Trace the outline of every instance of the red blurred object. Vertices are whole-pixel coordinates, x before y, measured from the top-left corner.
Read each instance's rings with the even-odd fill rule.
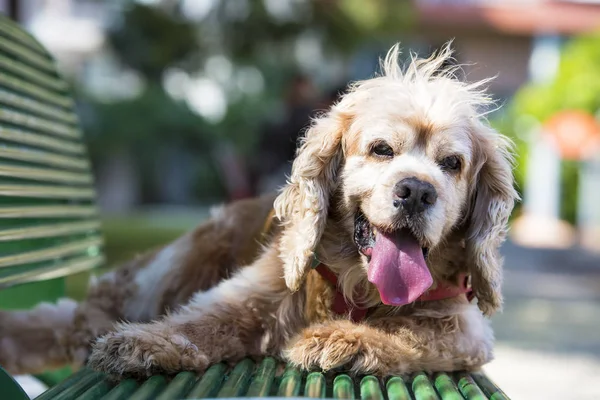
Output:
[[[543,127],[543,134],[549,136],[557,146],[563,159],[576,160],[582,160],[592,153],[600,143],[600,126],[597,120],[591,114],[578,110],[568,110],[557,113],[546,122]]]

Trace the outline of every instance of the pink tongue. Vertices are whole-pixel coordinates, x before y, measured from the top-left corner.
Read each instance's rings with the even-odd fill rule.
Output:
[[[373,248],[368,270],[368,278],[378,289],[383,304],[398,306],[414,302],[420,296],[432,285],[433,279],[425,262],[421,247],[414,237],[407,230],[403,230],[390,234],[377,233],[375,244]]]

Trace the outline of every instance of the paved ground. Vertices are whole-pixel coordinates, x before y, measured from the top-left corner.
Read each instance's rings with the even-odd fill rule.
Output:
[[[600,385],[597,380],[600,375],[600,312],[600,257],[577,250],[537,250],[521,248],[509,243],[503,248],[506,259],[505,286],[505,312],[493,318],[493,323],[497,339],[496,358],[486,369],[492,378],[514,399],[600,399]]]

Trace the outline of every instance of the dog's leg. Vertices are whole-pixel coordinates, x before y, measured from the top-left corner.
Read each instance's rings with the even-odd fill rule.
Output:
[[[195,230],[157,251],[147,253],[92,281],[86,299],[79,304],[71,299],[62,299],[56,304],[43,303],[31,310],[9,311],[0,311],[0,365],[13,374],[34,373],[67,365],[81,365],[88,356],[91,342],[97,337],[113,329],[115,323],[124,320],[138,322],[150,321],[188,301],[195,292],[208,290],[223,279],[233,274],[244,261],[248,263],[257,256],[260,245],[258,240],[273,200],[273,195],[237,202],[223,208]]]
[[[0,311],[0,365],[12,374],[26,374],[37,373],[69,365],[78,366],[83,364],[88,354],[91,341],[96,337],[109,331],[115,322],[123,317],[123,296],[128,294],[122,289],[127,286],[114,273],[110,273],[93,282],[89,290],[88,297],[80,303],[70,299],[61,299],[56,303],[42,303],[30,310]]]
[[[147,324],[121,324],[117,330],[102,337],[94,344],[88,363],[92,368],[116,375],[146,376],[155,373],[175,373],[182,370],[202,371],[210,363],[239,359],[245,356],[269,353],[277,344],[290,336],[283,331],[282,326],[287,324],[290,332],[299,330],[292,321],[301,321],[302,303],[291,300],[283,279],[277,252],[272,248],[252,265],[241,270],[235,275],[207,292],[198,293],[188,305],[158,321]],[[285,319],[278,315],[284,304]]]
[[[475,308],[463,314],[441,319],[431,318],[384,318],[362,324],[356,324],[346,320],[333,321],[308,327],[292,341],[284,352],[284,357],[292,363],[304,369],[319,368],[326,370],[340,368],[347,369],[354,373],[370,373],[382,375],[410,373],[422,370],[431,371],[451,371],[465,369],[475,369],[491,360],[492,333],[489,327]]]

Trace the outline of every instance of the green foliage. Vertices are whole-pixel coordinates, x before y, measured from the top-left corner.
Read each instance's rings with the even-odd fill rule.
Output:
[[[524,184],[527,161],[527,151],[531,134],[536,131],[532,128],[547,121],[550,117],[562,110],[582,110],[595,115],[600,108],[600,33],[593,33],[569,40],[562,50],[556,78],[547,83],[526,85],[517,92],[505,115],[494,122],[502,131],[511,135],[515,141],[517,152],[517,167],[515,174],[520,189]],[[570,222],[575,223],[577,206],[578,174],[579,167],[577,162],[565,161],[561,167],[561,217]]]
[[[600,107],[600,33],[594,33],[576,38],[566,43],[562,51],[557,77],[552,81],[545,84],[533,84],[525,86],[516,96],[514,102],[520,114],[526,114],[536,117],[539,121],[544,121],[560,110],[575,109],[584,110],[594,114]]]
[[[184,60],[197,49],[195,38],[195,31],[193,25],[168,15],[156,8],[136,4],[130,7],[124,12],[122,21],[110,31],[108,36],[112,46],[123,63],[140,72],[146,78],[152,80],[160,80],[161,76],[165,69],[174,64]]]
[[[150,6],[131,1],[123,8],[121,18],[116,18],[108,33],[108,44],[122,65],[133,70],[141,77],[145,87],[140,94],[131,99],[103,102],[84,92],[80,92],[82,123],[88,137],[92,157],[95,162],[108,162],[115,151],[126,151],[134,157],[146,186],[152,187],[152,168],[165,145],[183,148],[197,155],[194,170],[198,175],[196,191],[200,200],[224,193],[214,158],[221,143],[232,144],[239,155],[247,157],[254,154],[266,120],[278,114],[291,78],[305,67],[297,57],[296,45],[301,40],[317,41],[326,56],[345,57],[372,39],[398,34],[412,19],[410,1],[376,0],[367,2],[352,0],[309,0],[290,2],[293,8],[282,13],[268,8],[264,0],[217,0],[207,14],[195,21],[188,20],[178,2],[164,0]],[[208,121],[190,109],[185,101],[173,99],[161,85],[165,71],[175,68],[185,71],[192,77],[204,77],[210,74],[205,68],[209,59],[216,56],[231,63],[231,78],[218,83],[227,95],[227,110],[220,121]],[[247,93],[235,82],[236,74],[243,68],[258,72],[263,80],[263,90]],[[341,82],[331,82],[332,87],[338,86]]]
[[[134,98],[115,102],[94,102],[90,99],[89,108],[84,107],[82,111],[87,122],[86,131],[89,138],[92,154],[97,151],[112,153],[113,151],[125,148],[146,153],[153,157],[165,139],[174,142],[200,149],[210,149],[209,143],[212,130],[204,120],[188,108],[186,104],[172,99],[159,85],[148,85],[140,95]]]

